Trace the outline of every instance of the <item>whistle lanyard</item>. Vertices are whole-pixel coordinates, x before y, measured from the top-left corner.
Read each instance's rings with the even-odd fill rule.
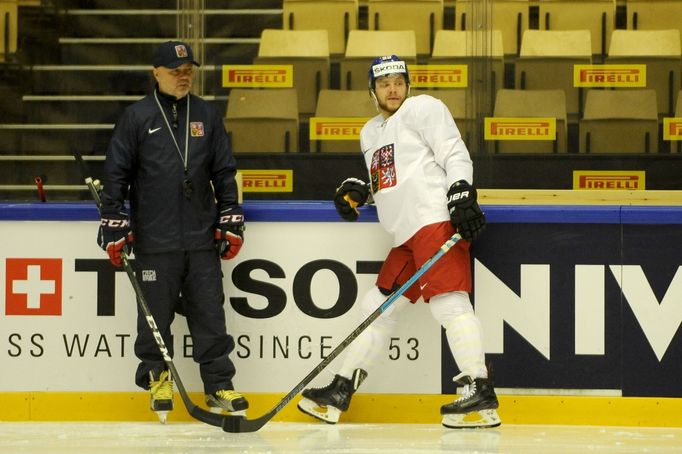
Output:
[[[187,107],[186,120],[185,129],[186,127],[185,136],[185,150],[184,157],[181,151],[172,129],[165,113],[158,98],[157,94],[155,89],[154,96],[157,104],[177,150],[183,163],[184,171],[186,177],[188,174],[188,147],[189,129],[190,101],[190,94],[187,95]]]

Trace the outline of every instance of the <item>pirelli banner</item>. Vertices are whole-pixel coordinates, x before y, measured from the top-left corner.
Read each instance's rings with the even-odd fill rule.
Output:
[[[484,139],[489,141],[500,140],[531,140],[552,141],[556,140],[556,118],[548,117],[486,117],[484,120]]]
[[[646,171],[616,171],[600,170],[596,171],[586,170],[573,170],[573,189],[602,190],[646,190]]]
[[[678,141],[682,140],[682,118],[676,117],[667,117],[663,119],[663,139],[669,141]]]
[[[222,65],[222,77],[221,79],[223,88],[293,88],[293,65]]]
[[[582,206],[490,206],[484,206],[489,225],[472,247],[473,290],[470,296],[482,325],[487,359],[492,363],[496,388],[504,393],[682,397],[682,207]],[[99,218],[92,204],[71,203],[15,204],[0,204],[0,362],[2,369],[0,392],[41,391],[109,392],[138,390],[133,384],[136,299],[124,271],[113,267],[94,240]],[[243,392],[288,392],[360,324],[359,302],[373,283],[392,241],[379,225],[374,207],[361,207],[360,222],[349,223],[339,219],[332,202],[271,203],[250,200],[244,203],[247,226],[244,246],[236,259],[223,262],[228,330],[234,339],[235,387]],[[442,394],[454,392],[453,376],[458,373],[442,331],[423,302],[405,307],[398,324],[360,393]],[[202,391],[185,318],[177,316],[173,325],[176,366],[188,391]],[[336,360],[313,381],[313,386],[326,385],[340,365]],[[35,371],[56,371],[48,377]]]
[[[309,120],[309,136],[310,140],[359,140],[361,131],[364,125],[369,119],[369,117],[311,117]]]
[[[293,192],[293,170],[289,169],[264,169],[260,170],[241,170],[238,172],[241,177],[241,191],[245,193],[253,193],[257,192],[264,193]]]
[[[410,65],[409,68],[411,83],[411,87],[416,88],[466,88],[468,85],[468,65],[442,65],[433,64],[429,65]]]
[[[609,64],[601,65],[579,64],[574,66],[574,87],[597,88],[646,88],[647,84],[646,64]]]

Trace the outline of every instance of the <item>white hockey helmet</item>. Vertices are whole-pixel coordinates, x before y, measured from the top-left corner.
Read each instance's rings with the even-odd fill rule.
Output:
[[[393,74],[403,74],[407,85],[410,86],[410,78],[406,62],[402,60],[396,55],[391,55],[389,56],[382,56],[374,59],[368,73],[368,84],[371,91],[375,90],[376,79],[385,76]]]

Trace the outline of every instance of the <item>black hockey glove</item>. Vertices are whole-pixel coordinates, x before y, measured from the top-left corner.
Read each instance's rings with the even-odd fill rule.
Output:
[[[131,252],[134,239],[127,212],[113,209],[109,210],[103,208],[101,214],[101,220],[98,232],[97,240],[100,247],[108,253],[111,263],[117,267],[121,267],[121,251],[127,246],[126,250],[127,254]]]
[[[347,221],[357,221],[359,214],[357,208],[364,205],[368,200],[370,193],[368,183],[356,178],[346,178],[336,190],[334,201],[335,207],[340,216]]]
[[[451,222],[465,240],[471,241],[477,238],[484,228],[486,223],[485,217],[477,202],[477,193],[475,188],[464,180],[459,180],[451,185],[447,194],[447,205],[450,215]]]
[[[215,231],[215,243],[221,259],[226,260],[234,258],[239,252],[243,244],[244,238],[244,214],[241,206],[234,206],[223,210],[220,214]]]

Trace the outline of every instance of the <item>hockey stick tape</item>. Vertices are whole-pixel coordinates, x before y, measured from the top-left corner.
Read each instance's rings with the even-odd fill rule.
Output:
[[[346,200],[351,207],[352,208],[357,211],[358,202],[357,202],[351,198],[350,198],[349,194],[345,194],[344,196],[344,200]]]

